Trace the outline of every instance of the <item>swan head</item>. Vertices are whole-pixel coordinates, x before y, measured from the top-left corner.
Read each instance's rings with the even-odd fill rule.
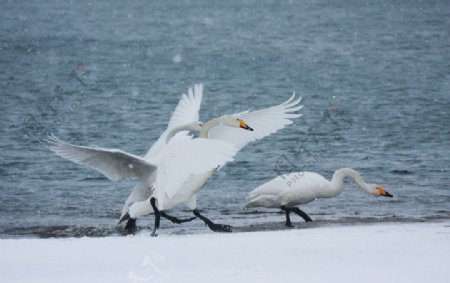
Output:
[[[246,130],[253,131],[253,127],[252,129],[243,119],[233,116],[228,116],[230,117],[225,117],[222,123],[227,126],[245,129]]]
[[[368,185],[369,191],[370,193],[376,196],[393,197],[390,193],[385,190],[385,188],[379,185],[375,184],[370,184]]]
[[[200,121],[194,121],[190,123],[189,123],[182,127],[191,132],[200,132],[203,126],[203,123]]]

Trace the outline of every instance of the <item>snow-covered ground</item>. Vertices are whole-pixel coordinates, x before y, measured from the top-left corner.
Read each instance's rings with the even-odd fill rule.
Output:
[[[382,224],[358,226],[324,227],[284,231],[220,234],[184,235],[180,236],[162,235],[156,238],[149,237],[147,231],[135,236],[121,237],[68,239],[34,239],[0,240],[0,282],[110,282],[300,282],[430,282],[450,282],[450,222],[424,224]]]

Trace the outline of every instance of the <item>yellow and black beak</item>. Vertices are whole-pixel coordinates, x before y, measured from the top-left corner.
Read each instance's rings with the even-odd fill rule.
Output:
[[[253,131],[253,128],[249,127],[242,119],[239,119],[240,127],[241,128],[251,131]]]
[[[380,194],[380,196],[389,197],[393,197],[393,195],[392,195],[383,188],[379,187],[381,188],[378,188],[378,190]]]

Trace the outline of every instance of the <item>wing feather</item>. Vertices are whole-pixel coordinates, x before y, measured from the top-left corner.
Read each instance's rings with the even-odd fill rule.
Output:
[[[158,201],[158,206],[163,208],[165,199],[169,199],[177,194],[183,183],[187,181],[192,174],[201,174],[213,170],[219,166],[223,166],[227,162],[232,161],[238,150],[234,145],[228,142],[201,138],[197,138],[186,142],[173,144],[170,141],[164,152],[163,156],[157,170],[155,186],[155,195]]]
[[[164,147],[166,143],[166,138],[171,129],[175,127],[179,126],[195,121],[199,121],[199,112],[201,105],[203,94],[203,84],[195,84],[193,88],[189,88],[187,94],[183,94],[169,121],[168,125],[166,129],[152,146],[146,154],[144,159],[152,161],[159,158],[158,154]],[[183,140],[189,139],[187,130],[179,133],[173,138],[179,138]]]
[[[298,111],[302,109],[304,105],[300,105],[302,97],[296,98],[295,92],[288,100],[278,105],[255,111],[246,111],[238,114],[234,114],[235,117],[243,119],[255,131],[243,131],[242,129],[221,125],[211,128],[208,134],[209,138],[232,142],[239,150],[250,142],[263,138],[280,130],[293,122],[292,120],[303,116]]]
[[[62,141],[52,134],[48,137],[49,149],[53,151],[56,154],[75,163],[87,166],[96,170],[102,173],[109,179],[113,181],[123,179],[141,179],[147,177],[156,170],[156,167],[139,156],[127,153],[118,149],[110,149],[95,147],[78,146]]]

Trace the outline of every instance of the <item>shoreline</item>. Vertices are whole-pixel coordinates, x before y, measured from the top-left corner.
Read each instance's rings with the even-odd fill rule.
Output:
[[[246,232],[259,232],[278,231],[302,229],[310,229],[324,227],[340,227],[392,223],[435,223],[450,222],[450,217],[440,217],[434,216],[418,218],[400,216],[362,217],[344,217],[333,219],[320,219],[320,217],[312,223],[306,223],[301,220],[293,221],[294,228],[288,228],[284,226],[284,218],[280,216],[280,221],[276,222],[272,221],[265,222],[260,219],[252,224],[240,226],[233,226],[233,233]],[[105,225],[91,226],[69,225],[51,225],[45,226],[18,227],[0,230],[0,240],[7,239],[50,239],[81,238],[85,237],[92,238],[96,238],[130,236],[123,231],[123,225]],[[179,225],[164,221],[158,234],[177,235],[197,235],[214,233],[200,223],[196,225]],[[136,234],[148,232],[150,234],[153,222],[151,217],[141,221],[142,225],[138,225],[138,230]]]
[[[387,223],[332,227],[319,227],[312,229],[298,229],[249,233],[243,232],[238,233],[175,235],[160,234],[157,238],[149,237],[147,233],[139,233],[134,236],[123,237],[44,239],[0,239],[0,271],[5,282],[187,282],[269,282],[289,280],[298,280],[314,282],[328,282],[332,280],[339,282],[440,282],[447,282],[450,274],[447,264],[450,260],[450,221],[435,223]]]

